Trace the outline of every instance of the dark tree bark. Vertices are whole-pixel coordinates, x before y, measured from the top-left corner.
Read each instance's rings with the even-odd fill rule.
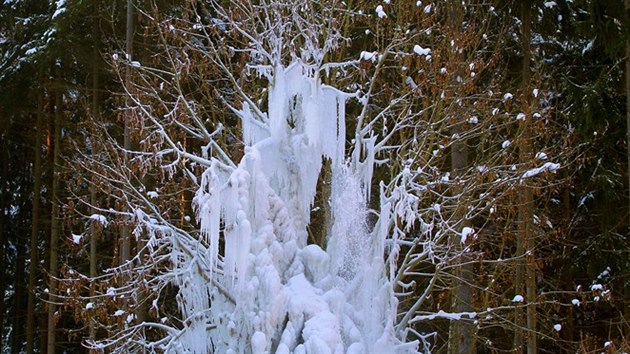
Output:
[[[473,288],[474,276],[472,259],[468,253],[464,252],[466,245],[461,242],[460,236],[465,227],[470,227],[471,223],[467,218],[467,203],[465,198],[459,198],[457,207],[452,218],[456,224],[455,230],[460,234],[452,238],[453,247],[458,255],[457,264],[454,273],[451,294],[452,310],[457,313],[474,311],[473,302]],[[470,165],[468,140],[461,136],[465,135],[462,118],[466,115],[460,114],[452,119],[451,135],[460,137],[453,144],[451,148],[451,172],[456,183],[452,195],[461,195],[464,187],[459,179]],[[475,341],[475,326],[463,319],[461,321],[450,321],[448,350],[449,354],[471,354],[476,352]],[[451,38],[456,42],[460,40],[463,20],[463,8],[460,0],[452,0],[448,2],[449,8],[449,28],[451,32]],[[452,60],[457,62],[459,73],[462,60],[462,56],[457,49],[457,44],[452,51]],[[452,85],[459,85],[455,80]]]
[[[35,153],[33,175],[34,181],[32,207],[32,213],[30,243],[30,260],[28,290],[28,298],[26,326],[26,354],[32,354],[34,350],[35,334],[35,305],[36,283],[39,272],[39,261],[38,252],[40,209],[40,195],[42,187],[42,161],[41,157],[42,133],[44,120],[43,103],[42,93],[38,93],[38,99],[37,118],[35,135],[34,154]]]
[[[625,0],[625,37],[626,35],[625,44],[626,49],[625,66],[626,114],[626,122],[627,124],[626,129],[627,143],[628,193],[629,213],[630,211],[630,0]],[[626,338],[630,338],[630,279],[626,279],[624,294],[624,298],[623,311],[625,319],[624,333]],[[630,223],[628,226],[628,232],[630,236]]]
[[[59,205],[61,170],[61,144],[62,96],[63,94],[59,75],[57,72],[57,76],[55,91],[56,96],[55,101],[54,127],[53,140],[53,160],[52,193],[51,203],[52,203],[50,238],[49,289],[50,294],[53,296],[49,298],[50,302],[48,305],[48,330],[47,353],[55,353],[56,343],[56,337],[57,307],[54,302],[58,300],[54,296],[56,292],[58,271],[59,243],[60,225],[59,221],[60,216]]]
[[[517,252],[518,262],[516,276],[516,294],[525,295],[526,314],[524,319],[520,305],[517,311],[515,338],[514,344],[517,350],[522,351],[523,344],[522,328],[527,328],[526,340],[527,354],[537,353],[537,338],[536,334],[537,320],[537,308],[536,303],[537,299],[535,241],[533,218],[533,192],[525,180],[519,188]],[[530,71],[531,53],[531,0],[523,0],[521,4],[521,17],[522,23],[521,38],[523,59],[522,66],[522,98],[523,109],[527,118],[521,121],[520,129],[519,162],[525,166],[533,159],[530,105],[531,105],[531,75]]]
[[[15,274],[14,287],[14,300],[13,304],[14,308],[13,327],[11,342],[12,353],[17,354],[21,353],[23,346],[24,334],[25,300],[25,277],[26,255],[26,241],[24,236],[22,236],[22,228],[26,228],[26,222],[23,214],[18,217],[16,228],[16,245],[17,253]]]
[[[8,151],[6,131],[2,131],[0,138],[1,143],[0,148],[0,157],[1,161],[0,178],[0,296],[2,297],[2,301],[0,301],[0,329],[4,329],[5,315],[6,308],[4,300],[4,296],[6,288],[5,273],[6,266],[5,261],[5,247],[6,243],[5,226],[5,211],[7,206],[6,195],[6,186],[8,175],[8,160],[7,153]],[[3,348],[3,330],[0,330],[0,348]]]
[[[100,125],[101,120],[100,109],[100,104],[99,87],[100,83],[99,70],[101,64],[98,43],[99,32],[97,26],[92,26],[93,43],[92,52],[92,95],[91,118],[95,124]],[[92,220],[90,231],[90,248],[89,259],[90,277],[95,278],[98,274],[97,262],[98,252],[98,240],[99,234],[98,229]],[[90,191],[90,204],[93,206],[92,211],[93,214],[97,212],[94,207],[97,203],[97,193],[96,176],[92,175],[92,185]],[[99,147],[95,140],[98,134],[92,134],[91,138],[92,154],[94,159],[98,159]],[[93,320],[89,319],[89,340],[96,340],[96,331]],[[99,1],[95,0],[93,3],[93,9],[95,15],[99,12]],[[94,288],[90,285],[90,296],[94,296]]]
[[[133,50],[134,22],[134,6],[132,0],[127,0],[126,27],[126,53],[128,57],[128,60],[132,60]],[[130,259],[131,253],[131,243],[129,227],[127,225],[123,225],[121,229],[121,245],[120,258],[121,264]],[[130,151],[132,147],[131,130],[132,119],[130,110],[128,110],[125,115],[124,128],[124,147],[126,151]],[[129,82],[130,73],[127,69],[127,82]]]

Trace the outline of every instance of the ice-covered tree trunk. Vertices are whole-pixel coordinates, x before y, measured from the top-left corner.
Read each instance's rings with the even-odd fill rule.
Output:
[[[269,110],[264,120],[256,120],[246,102],[237,113],[243,124],[243,139],[247,145],[244,157],[235,169],[216,160],[204,174],[194,202],[208,248],[196,254],[208,267],[212,282],[205,282],[192,271],[179,279],[180,290],[179,305],[189,325],[169,349],[179,352],[256,353],[399,353],[415,351],[416,343],[404,344],[396,339],[393,328],[397,304],[385,266],[385,241],[390,220],[390,204],[382,204],[378,223],[371,229],[367,223],[365,176],[351,166],[362,166],[358,161],[348,164],[345,158],[345,101],[349,95],[321,83],[310,67],[296,61],[287,67],[273,66],[269,89]],[[323,158],[331,158],[333,174],[331,199],[333,224],[326,251],[315,245],[307,245],[307,227]],[[195,260],[189,259],[178,265],[180,269],[190,269]]]

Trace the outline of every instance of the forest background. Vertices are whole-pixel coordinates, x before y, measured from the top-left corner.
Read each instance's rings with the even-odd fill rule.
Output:
[[[528,1],[345,1],[313,2],[314,20],[339,30],[339,44],[326,53],[325,63],[350,63],[347,71],[332,66],[321,81],[372,98],[368,106],[348,100],[347,116],[367,118],[371,136],[387,137],[387,146],[371,157],[376,165],[364,184],[370,208],[379,209],[379,182],[391,183],[412,170],[418,188],[407,191],[416,199],[412,225],[401,232],[399,270],[393,288],[399,302],[397,324],[425,350],[454,353],[493,352],[589,353],[630,351],[630,173],[628,137],[630,133],[630,2],[617,0]],[[169,121],[169,135],[178,138],[173,150],[224,154],[223,158],[238,163],[246,149],[234,97],[247,96],[255,102],[267,100],[266,85],[260,77],[245,75],[247,68],[265,62],[247,53],[247,40],[227,33],[213,12],[197,1],[4,0],[0,5],[0,283],[0,353],[41,353],[86,352],[126,336],[132,324],[163,316],[178,318],[177,285],[161,288],[161,316],[151,305],[152,277],[166,269],[161,261],[145,252],[147,230],[136,232],[135,225],[122,210],[159,211],[170,223],[193,233],[201,229],[192,207],[198,185],[191,182],[204,171],[189,164],[192,156],[173,157],[156,148],[165,142],[144,119],[140,108],[168,106],[171,98],[186,97],[205,126],[218,129],[211,148],[199,142],[187,119]],[[308,228],[308,243],[325,247],[332,168],[329,161],[322,168]],[[98,298],[129,281],[129,297]],[[240,2],[216,2],[239,22]],[[160,334],[135,331],[138,349]],[[357,143],[351,132],[364,127],[348,118],[347,146]],[[160,77],[180,72],[182,81],[161,86]],[[416,250],[428,238],[432,242],[431,257]],[[229,85],[234,81],[247,88],[246,96]],[[173,116],[186,116],[186,110],[172,109]],[[158,156],[160,161],[126,156]],[[161,92],[178,92],[167,100]],[[186,326],[184,319],[172,328]]]

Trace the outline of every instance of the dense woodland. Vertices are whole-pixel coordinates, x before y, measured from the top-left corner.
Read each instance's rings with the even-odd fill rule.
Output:
[[[399,353],[630,353],[630,2],[621,0],[5,0],[0,3],[0,353],[172,352],[172,353],[222,353],[223,344],[238,353],[378,353],[378,344],[349,345],[353,336],[341,334],[341,351],[328,350],[304,334],[289,341],[221,322],[218,307],[246,301],[244,279],[260,272],[256,267],[243,268],[242,210],[214,197],[216,179],[245,183],[237,176],[263,182],[255,188],[267,188],[270,213],[282,214],[286,203],[305,215],[290,217],[301,257],[335,257],[353,262],[330,265],[332,274],[349,283],[360,277],[363,259],[380,259],[374,289],[387,289],[370,330],[387,332]],[[272,117],[278,88],[294,64],[304,69],[304,82],[335,98],[331,114],[346,119],[321,132],[321,153],[297,162],[316,191],[306,197],[288,174],[286,191],[255,178],[255,165],[283,164],[255,151],[268,116]],[[282,127],[268,118],[272,138],[279,130],[312,132],[313,124],[299,115],[320,108],[304,96],[292,96]],[[303,272],[317,289],[327,286],[326,275],[304,261]],[[252,344],[216,341],[241,331]],[[376,252],[357,230],[384,239]],[[294,265],[272,258],[276,267],[297,274]],[[337,147],[328,147],[327,131],[336,136]],[[281,233],[284,221],[267,216]],[[262,307],[268,298],[249,300]]]

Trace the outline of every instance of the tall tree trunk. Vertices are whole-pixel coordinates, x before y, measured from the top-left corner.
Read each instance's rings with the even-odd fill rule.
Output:
[[[570,252],[566,249],[570,247],[565,244],[562,256],[563,260],[562,280],[563,288],[568,289],[574,288],[573,262],[570,256]],[[564,224],[567,225],[565,230],[563,232],[568,234],[571,222],[571,218],[573,213],[573,208],[571,202],[570,185],[564,185],[562,192],[563,218],[565,219]],[[574,306],[568,307],[568,313],[565,320],[566,325],[563,325],[562,338],[566,340],[570,343],[574,342],[575,338],[575,323]],[[564,170],[562,179],[569,180],[570,175]]]
[[[625,18],[626,54],[625,62],[626,96],[626,108],[627,130],[627,157],[628,167],[628,193],[629,213],[630,211],[630,0],[625,0]],[[624,307],[623,311],[625,319],[624,334],[627,339],[630,338],[630,278],[625,280],[624,303]],[[628,226],[628,232],[630,236],[630,223]]]
[[[62,92],[61,82],[58,72],[57,77],[55,91],[56,96],[55,101],[53,144],[53,156],[52,197],[51,201],[52,205],[51,220],[50,239],[49,282],[50,303],[48,305],[48,331],[47,352],[52,354],[55,353],[56,341],[56,330],[57,314],[56,316],[57,307],[54,302],[58,300],[54,296],[57,288],[56,279],[58,275],[58,254],[60,226],[59,221],[60,214],[59,209],[59,197],[61,172],[60,163],[61,146]]]
[[[452,308],[454,312],[469,312],[473,310],[473,289],[472,284],[474,279],[472,258],[464,251],[466,246],[461,240],[462,231],[471,224],[466,217],[467,211],[467,200],[458,200],[456,209],[452,218],[456,224],[455,230],[460,234],[452,238],[453,246],[457,254],[457,265],[454,272],[451,297]],[[455,183],[453,195],[461,195],[463,191],[463,183],[458,179],[462,177],[469,165],[469,150],[466,139],[461,137],[465,134],[463,128],[462,115],[453,118],[451,136],[459,136],[451,148],[451,170]],[[448,354],[470,354],[476,352],[475,341],[475,328],[472,323],[462,320],[450,322]],[[449,28],[451,32],[451,37],[457,44],[452,51],[452,58],[458,65],[456,76],[460,75],[462,59],[461,55],[457,49],[460,40],[463,17],[463,9],[460,0],[452,0],[448,2],[449,8]],[[454,80],[453,84],[458,86],[458,82]]]
[[[134,23],[133,19],[134,15],[133,0],[127,0],[126,25],[126,50],[127,60],[132,61],[133,49]],[[121,264],[130,259],[131,251],[131,244],[129,226],[124,223],[121,229],[121,247],[120,258]],[[131,127],[132,121],[131,112],[127,104],[127,111],[125,115],[124,128],[124,147],[127,153],[132,148],[131,137]],[[130,70],[127,69],[126,81],[129,82],[130,78]]]
[[[533,210],[534,206],[532,189],[526,185],[528,181],[524,181],[519,194],[519,203],[518,212],[519,216],[517,246],[517,254],[519,261],[517,269],[516,286],[518,294],[522,294],[524,284],[526,295],[526,317],[518,316],[516,323],[518,327],[516,332],[519,336],[522,328],[527,328],[526,342],[528,354],[537,353],[537,337],[536,333],[537,321],[537,308],[536,304],[537,298],[536,273],[535,242],[533,219]],[[532,151],[531,114],[531,87],[530,83],[531,77],[530,71],[531,53],[531,0],[525,0],[521,2],[522,8],[522,25],[521,38],[523,59],[522,68],[522,93],[523,107],[526,117],[520,124],[521,131],[519,151],[519,161],[523,166],[533,159]],[[518,348],[523,345],[521,336]]]
[[[22,346],[24,339],[24,328],[23,324],[25,313],[25,303],[24,299],[25,283],[25,275],[26,253],[25,237],[23,235],[23,228],[27,226],[23,219],[24,219],[23,211],[20,211],[16,227],[16,244],[17,254],[14,287],[14,311],[12,337],[12,353],[17,354],[22,353]],[[28,176],[28,171],[23,173]]]
[[[52,206],[54,203],[53,191],[54,169],[55,164],[54,160],[55,130],[55,116],[54,112],[57,96],[52,86],[49,93],[46,97],[48,110],[46,110],[46,137],[45,141],[46,147],[46,164],[44,168],[47,173],[43,183],[46,189],[46,197],[44,201],[44,210],[42,214],[42,224],[45,224],[41,231],[46,234],[42,238],[44,244],[44,263],[42,267],[47,273],[50,268],[51,254],[51,247],[50,242],[51,238],[52,214]],[[48,354],[48,322],[49,308],[47,304],[44,309],[40,312],[40,348],[41,354]],[[47,288],[49,284],[48,279],[44,280]],[[51,298],[49,293],[48,298]]]
[[[8,151],[8,139],[6,130],[0,133],[0,140],[2,143],[0,146],[0,158],[1,162],[0,177],[0,296],[2,301],[0,301],[0,329],[6,328],[4,324],[6,307],[5,305],[4,296],[6,288],[5,273],[6,266],[5,263],[5,246],[6,242],[5,229],[5,212],[7,205],[7,200],[5,191],[7,190],[8,168],[8,159],[7,155]],[[3,330],[0,330],[0,349],[4,348],[3,345]]]
[[[94,124],[100,125],[99,91],[99,52],[96,40],[98,36],[97,26],[93,26],[93,39],[94,43],[92,57],[92,104],[91,111],[92,119]],[[97,256],[98,228],[96,227],[95,220],[91,220],[90,231],[90,255],[89,259],[90,277],[94,279],[97,275]],[[90,191],[90,203],[92,207],[92,215],[98,211],[95,208],[97,201],[97,195],[96,176],[92,175],[92,185]],[[97,160],[99,153],[98,144],[96,140],[97,134],[92,134],[91,141],[93,159]],[[93,319],[89,319],[89,340],[94,341],[96,337],[96,332]],[[98,1],[94,1],[94,14],[98,13]],[[94,288],[90,285],[90,296],[94,296]]]
[[[90,254],[89,258],[90,278],[94,278],[98,275],[97,268],[97,251],[98,233],[96,224],[97,220],[91,220],[90,229]],[[96,330],[94,324],[94,322],[90,317],[88,326],[89,332],[89,339],[93,342],[96,338]],[[93,207],[97,203],[97,199],[96,186],[92,185],[90,192],[90,203]],[[95,293],[93,285],[90,285],[90,296],[94,296]],[[92,214],[96,213],[96,209],[92,208]],[[92,177],[93,183],[94,183],[96,177]]]
[[[41,153],[43,122],[44,117],[43,106],[43,93],[38,93],[38,103],[34,150],[35,157],[33,174],[34,180],[34,184],[32,206],[32,214],[30,244],[30,262],[29,271],[28,294],[26,333],[26,354],[32,354],[34,350],[35,334],[35,304],[36,284],[39,266],[38,245],[41,192],[42,187],[41,172]]]

